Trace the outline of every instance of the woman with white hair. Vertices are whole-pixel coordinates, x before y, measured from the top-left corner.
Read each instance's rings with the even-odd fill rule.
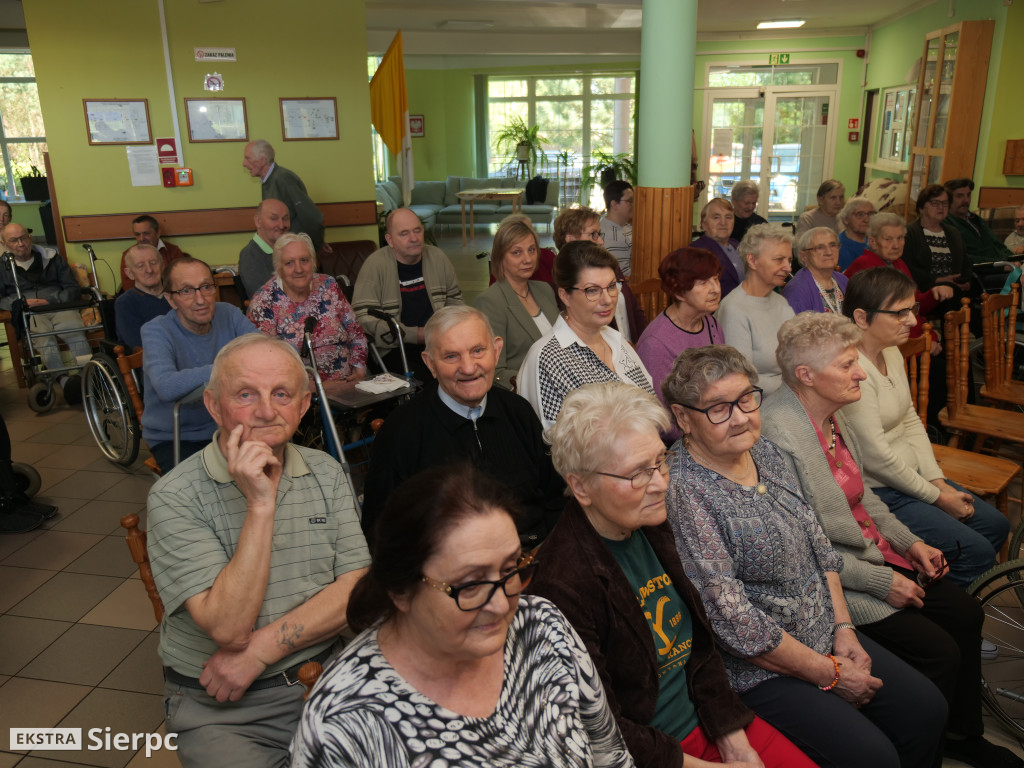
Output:
[[[842,558],[839,576],[855,632],[889,650],[938,687],[948,703],[949,718],[930,721],[934,731],[915,734],[930,739],[913,758],[933,759],[942,742],[941,731],[946,729],[945,755],[980,768],[1021,766],[1021,759],[983,739],[980,680],[980,633],[983,615],[979,604],[944,576],[949,566],[942,553],[905,526],[886,502],[872,491],[867,475],[861,475],[862,460],[878,448],[876,437],[857,429],[847,410],[862,402],[865,381],[862,328],[836,315],[804,313],[784,324],[779,332],[778,356],[785,383],[763,408],[764,434],[780,449],[801,493]],[[890,270],[873,270],[851,281],[850,300],[857,300],[859,282],[870,275],[891,276],[902,287],[897,304],[905,308],[912,302],[910,281]],[[934,687],[918,679],[918,701],[934,695]],[[895,314],[882,323],[892,330],[901,325]],[[900,683],[879,673],[888,688]],[[903,369],[898,351],[890,363]],[[877,411],[878,404],[865,404]]]
[[[784,297],[775,291],[783,286],[791,273],[792,251],[792,238],[783,227],[777,224],[761,224],[750,229],[738,247],[746,268],[745,278],[737,289],[722,299],[717,316],[724,333],[725,343],[733,347],[752,363],[759,375],[764,393],[769,394],[779,386],[781,379],[775,356],[777,330],[784,321],[794,316],[794,312]]]
[[[757,183],[747,178],[734,183],[730,194],[734,209],[734,224],[731,236],[732,240],[741,241],[748,229],[758,224],[768,223],[766,219],[757,214],[756,210],[759,198],[759,189]]]
[[[847,200],[838,217],[844,229],[839,234],[840,251],[838,271],[843,271],[858,257],[862,254],[867,245],[867,231],[872,216],[876,214],[873,202],[867,197],[856,196]]]
[[[796,248],[803,266],[783,289],[783,295],[796,313],[808,311],[842,314],[843,297],[849,279],[836,270],[839,251],[839,243],[834,232],[826,227],[818,227],[799,233],[796,242]]]
[[[256,292],[249,305],[248,316],[258,330],[267,335],[279,337],[301,351],[305,320],[312,317],[318,322],[311,335],[319,373],[324,379],[355,383],[366,376],[367,346],[366,337],[352,309],[334,278],[316,272],[315,252],[310,237],[303,233],[287,233],[276,241],[272,256],[275,275]]]
[[[735,218],[733,204],[724,198],[714,198],[705,205],[700,214],[700,227],[704,232],[703,236],[693,241],[689,247],[708,250],[717,257],[722,267],[720,278],[721,295],[724,297],[734,290],[742,280],[743,270],[743,260],[737,249],[739,242],[731,237]]]
[[[568,394],[555,424],[546,432],[554,465],[573,493],[559,521],[538,553],[544,564],[528,590],[553,601],[581,636],[598,670],[620,730],[637,765],[643,768],[696,768],[726,761],[730,766],[809,766],[814,764],[772,727],[754,716],[731,689],[720,654],[715,647],[699,595],[683,571],[666,518],[665,498],[669,458],[660,435],[668,429],[669,416],[652,395],[622,382],[590,383]]]

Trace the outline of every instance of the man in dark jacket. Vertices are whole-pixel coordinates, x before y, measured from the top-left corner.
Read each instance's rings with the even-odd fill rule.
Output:
[[[430,467],[461,460],[469,460],[507,485],[516,494],[524,513],[518,528],[525,549],[538,545],[554,525],[564,504],[564,484],[552,467],[549,451],[542,440],[540,423],[526,399],[492,385],[502,340],[494,335],[486,316],[475,308],[459,305],[439,308],[426,324],[424,359],[437,384],[394,411],[377,434],[365,486],[362,526],[373,549],[372,530],[390,491],[410,476]]]

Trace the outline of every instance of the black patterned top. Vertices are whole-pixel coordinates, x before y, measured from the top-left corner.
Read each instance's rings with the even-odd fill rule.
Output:
[[[531,404],[545,428],[553,425],[565,398],[570,392],[586,384],[597,382],[622,381],[639,387],[652,394],[654,390],[651,377],[633,348],[621,333],[610,327],[602,328],[601,335],[612,351],[614,369],[608,367],[589,346],[580,339],[567,323],[564,315],[560,315],[550,332],[536,341],[527,354],[517,376],[517,392]]]
[[[291,768],[322,766],[358,766],[362,768],[448,767],[579,766],[635,766],[611,713],[598,674],[578,635],[552,603],[537,596],[523,595],[509,630],[504,650],[504,682],[495,712],[487,718],[466,717],[444,708],[413,688],[384,658],[377,641],[377,628],[361,633],[325,671],[307,701],[291,749]]]

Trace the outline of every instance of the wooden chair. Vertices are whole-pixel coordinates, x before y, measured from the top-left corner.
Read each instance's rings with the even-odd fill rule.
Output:
[[[662,311],[667,307],[668,300],[662,289],[661,280],[657,278],[652,278],[636,283],[630,283],[630,288],[640,306],[643,310],[649,324]],[[634,344],[638,341],[634,339]]]
[[[1008,500],[1008,486],[1022,469],[1010,460],[943,445],[932,445],[933,453],[946,478],[961,485],[977,495],[992,498],[997,509],[1009,519]],[[899,347],[906,365],[913,403],[923,425],[927,426],[930,359],[929,349],[931,324],[924,324],[922,336],[907,341]],[[1006,560],[1007,548],[1005,543],[1000,553],[1000,561]]]
[[[970,314],[969,299],[963,298],[961,310],[947,312],[944,321],[944,340],[947,370],[947,406],[939,411],[939,420],[954,436],[950,444],[961,449],[967,434],[975,434],[978,438],[977,446],[980,450],[986,438],[1024,446],[1024,413],[971,404],[967,404],[968,378],[970,374],[969,345],[970,335],[969,326]],[[1022,498],[1024,498],[1024,480],[1022,480]]]
[[[147,549],[147,533],[139,529],[140,517],[135,513],[130,513],[120,518],[120,525],[127,530],[126,540],[133,560],[138,566],[140,577],[152,605],[157,623],[161,622],[164,615],[164,607],[156,587]],[[308,696],[314,684],[322,673],[322,666],[320,662],[310,661],[300,666],[297,677],[306,689],[304,699]]]
[[[1014,381],[1012,377],[1016,339],[1016,325],[1019,297],[1019,286],[1015,282],[1009,295],[983,295],[981,307],[985,358],[984,373],[985,382],[980,389],[981,397],[1015,406],[1024,406],[1024,382]]]

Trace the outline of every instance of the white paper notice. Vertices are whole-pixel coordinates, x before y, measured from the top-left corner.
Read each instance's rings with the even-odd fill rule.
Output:
[[[718,156],[722,155],[731,157],[733,152],[733,129],[727,128],[720,128],[713,131],[713,144],[712,155]]]
[[[161,175],[158,160],[157,148],[153,145],[126,147],[127,156],[129,167],[132,186],[161,186]]]

